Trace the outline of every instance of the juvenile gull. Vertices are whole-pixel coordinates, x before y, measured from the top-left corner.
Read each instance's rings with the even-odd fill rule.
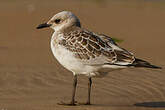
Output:
[[[88,82],[88,98],[86,103],[84,103],[88,105],[92,103],[90,103],[90,98],[92,81],[92,77],[99,77],[104,76],[113,70],[117,70],[122,68],[135,67],[142,67],[149,68],[160,69],[160,67],[153,65],[152,65],[148,62],[137,58],[131,53],[124,49],[118,46],[110,37],[103,34],[97,34],[88,30],[81,28],[81,24],[78,18],[72,13],[68,11],[63,11],[53,16],[47,23],[41,24],[36,28],[39,29],[47,27],[53,28],[54,32],[51,39],[51,49],[53,53],[53,54],[58,61],[59,63],[72,72],[74,77],[73,86],[72,99],[70,103],[61,103],[63,104],[70,105],[74,105],[76,104],[75,99],[75,95],[77,83],[77,75],[83,74],[84,75],[88,76],[89,81]]]

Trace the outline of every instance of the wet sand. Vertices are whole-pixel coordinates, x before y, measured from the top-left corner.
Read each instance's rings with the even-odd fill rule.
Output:
[[[164,67],[165,63],[165,50],[164,52],[165,44],[164,42],[165,38],[165,12],[165,3],[161,1],[159,2],[151,1],[153,2],[145,1],[127,1],[123,2],[119,1],[103,1],[95,0],[89,1],[77,0],[60,0],[62,1],[53,0],[41,1],[37,0],[21,1],[22,0],[4,1],[0,0],[0,30],[1,35],[0,40],[0,110],[110,110],[156,110],[165,110],[165,76],[164,69],[160,70],[144,69],[128,69],[112,72],[106,77],[100,79],[96,78],[93,79],[93,83],[91,100],[93,105],[89,106],[76,106],[72,107],[68,106],[57,105],[58,102],[63,101],[70,101],[72,86],[72,73],[61,66],[54,58],[50,49],[50,39],[53,31],[49,29],[39,30],[35,29],[38,24],[45,22],[54,14],[64,10],[68,10],[74,12],[80,19],[82,23],[82,26],[92,31],[106,34],[124,40],[120,45],[132,52],[138,57],[147,60],[156,65]],[[76,100],[80,102],[85,102],[87,98],[87,78],[81,75],[78,79],[78,88],[76,96]]]

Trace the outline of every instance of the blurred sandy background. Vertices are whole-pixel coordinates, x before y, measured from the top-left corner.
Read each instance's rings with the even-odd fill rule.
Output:
[[[128,69],[120,71],[111,72],[107,77],[100,79],[93,79],[92,98],[93,106],[82,106],[70,107],[57,105],[57,103],[64,100],[70,102],[72,86],[72,73],[63,68],[54,58],[50,49],[50,39],[53,31],[49,29],[39,30],[35,29],[38,24],[48,21],[53,15],[61,11],[66,10],[72,11],[74,13],[79,17],[82,23],[82,26],[92,31],[106,34],[124,40],[120,45],[132,52],[138,57],[145,59],[156,65],[164,67],[165,65],[165,16],[165,0],[44,0],[0,0],[0,78],[0,110],[110,110],[156,110],[165,110],[165,76],[164,69],[160,70],[142,69]],[[76,100],[80,102],[85,102],[87,98],[87,77],[79,77],[78,88]]]

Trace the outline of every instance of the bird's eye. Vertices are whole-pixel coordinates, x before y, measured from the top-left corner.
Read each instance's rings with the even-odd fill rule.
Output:
[[[56,24],[60,23],[61,19],[56,19],[55,22]]]

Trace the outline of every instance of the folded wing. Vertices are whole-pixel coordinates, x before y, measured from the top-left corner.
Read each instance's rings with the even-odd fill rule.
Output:
[[[131,64],[133,63],[135,59],[132,53],[131,53],[124,49],[119,47],[111,38],[105,35],[101,34],[96,34],[92,32],[82,29],[77,29],[76,31],[69,33],[65,36],[70,36],[66,38],[65,43],[63,43],[68,50],[73,52],[76,58],[80,59],[82,61],[89,62],[87,63],[91,65],[94,64],[105,64],[126,65]]]

